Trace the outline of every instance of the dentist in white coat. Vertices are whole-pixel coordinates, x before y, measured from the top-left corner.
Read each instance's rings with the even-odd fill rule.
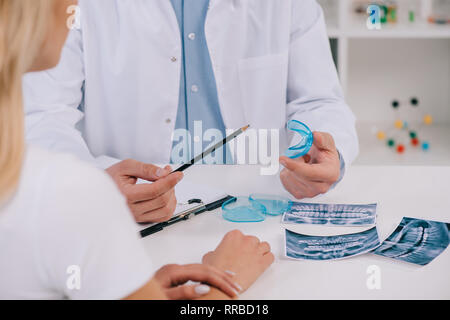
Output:
[[[27,75],[24,81],[27,141],[56,151],[69,152],[106,170],[127,198],[130,209],[138,222],[157,222],[169,219],[175,208],[174,188],[183,175],[169,175],[170,168],[159,168],[148,163],[169,163],[173,146],[172,135],[175,129],[181,128],[193,133],[194,121],[202,121],[203,129],[216,129],[222,132],[228,128],[237,128],[250,124],[252,128],[280,129],[284,133],[288,119],[296,119],[305,123],[314,131],[314,145],[309,154],[299,159],[279,158],[284,168],[279,176],[286,189],[298,199],[325,193],[342,178],[345,167],[353,161],[359,151],[354,116],[345,102],[331,54],[322,10],[315,0],[81,0],[79,6],[79,26],[71,31],[59,65],[53,70]],[[154,182],[148,185],[136,185],[137,177]]]

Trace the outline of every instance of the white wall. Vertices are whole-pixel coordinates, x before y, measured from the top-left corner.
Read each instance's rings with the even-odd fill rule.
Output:
[[[393,99],[407,100],[414,95],[422,101],[419,108],[424,113],[432,114],[437,123],[450,124],[450,40],[442,39],[352,39],[349,44],[349,58],[348,62],[349,70],[347,99],[360,122],[380,122],[391,121],[394,116],[394,111],[390,105]],[[400,109],[405,120],[412,121],[417,120],[417,112],[407,112],[409,104]]]

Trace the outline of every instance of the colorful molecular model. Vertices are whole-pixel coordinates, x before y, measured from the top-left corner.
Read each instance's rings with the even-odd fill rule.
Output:
[[[400,120],[399,113],[398,111],[403,103],[395,99],[392,103],[392,107],[395,111],[396,117],[394,124],[395,131],[389,130],[387,132],[379,130],[376,133],[377,140],[384,141],[389,148],[394,149],[397,153],[401,154],[405,152],[408,144],[404,143],[406,139],[399,136],[407,134],[407,140],[409,140],[411,147],[416,148],[420,147],[424,151],[428,151],[430,148],[430,142],[423,140],[421,140],[416,130],[410,127],[407,121]],[[427,113],[424,117],[423,115],[422,123],[419,127],[432,125],[433,121],[433,117]],[[411,98],[409,102],[410,106],[414,108],[419,108],[419,98]]]

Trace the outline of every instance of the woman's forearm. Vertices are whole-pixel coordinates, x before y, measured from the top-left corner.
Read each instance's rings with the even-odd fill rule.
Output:
[[[141,288],[124,299],[125,300],[167,300],[167,297],[158,282],[153,279],[152,279],[148,282]]]

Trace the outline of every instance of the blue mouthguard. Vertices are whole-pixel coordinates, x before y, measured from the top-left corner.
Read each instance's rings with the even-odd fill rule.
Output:
[[[293,146],[288,148],[285,152],[285,156],[286,156],[292,159],[298,158],[303,156],[307,154],[310,150],[313,144],[313,134],[311,130],[303,123],[296,120],[290,120],[287,124],[287,129],[297,133],[300,135],[300,139],[299,143]]]

